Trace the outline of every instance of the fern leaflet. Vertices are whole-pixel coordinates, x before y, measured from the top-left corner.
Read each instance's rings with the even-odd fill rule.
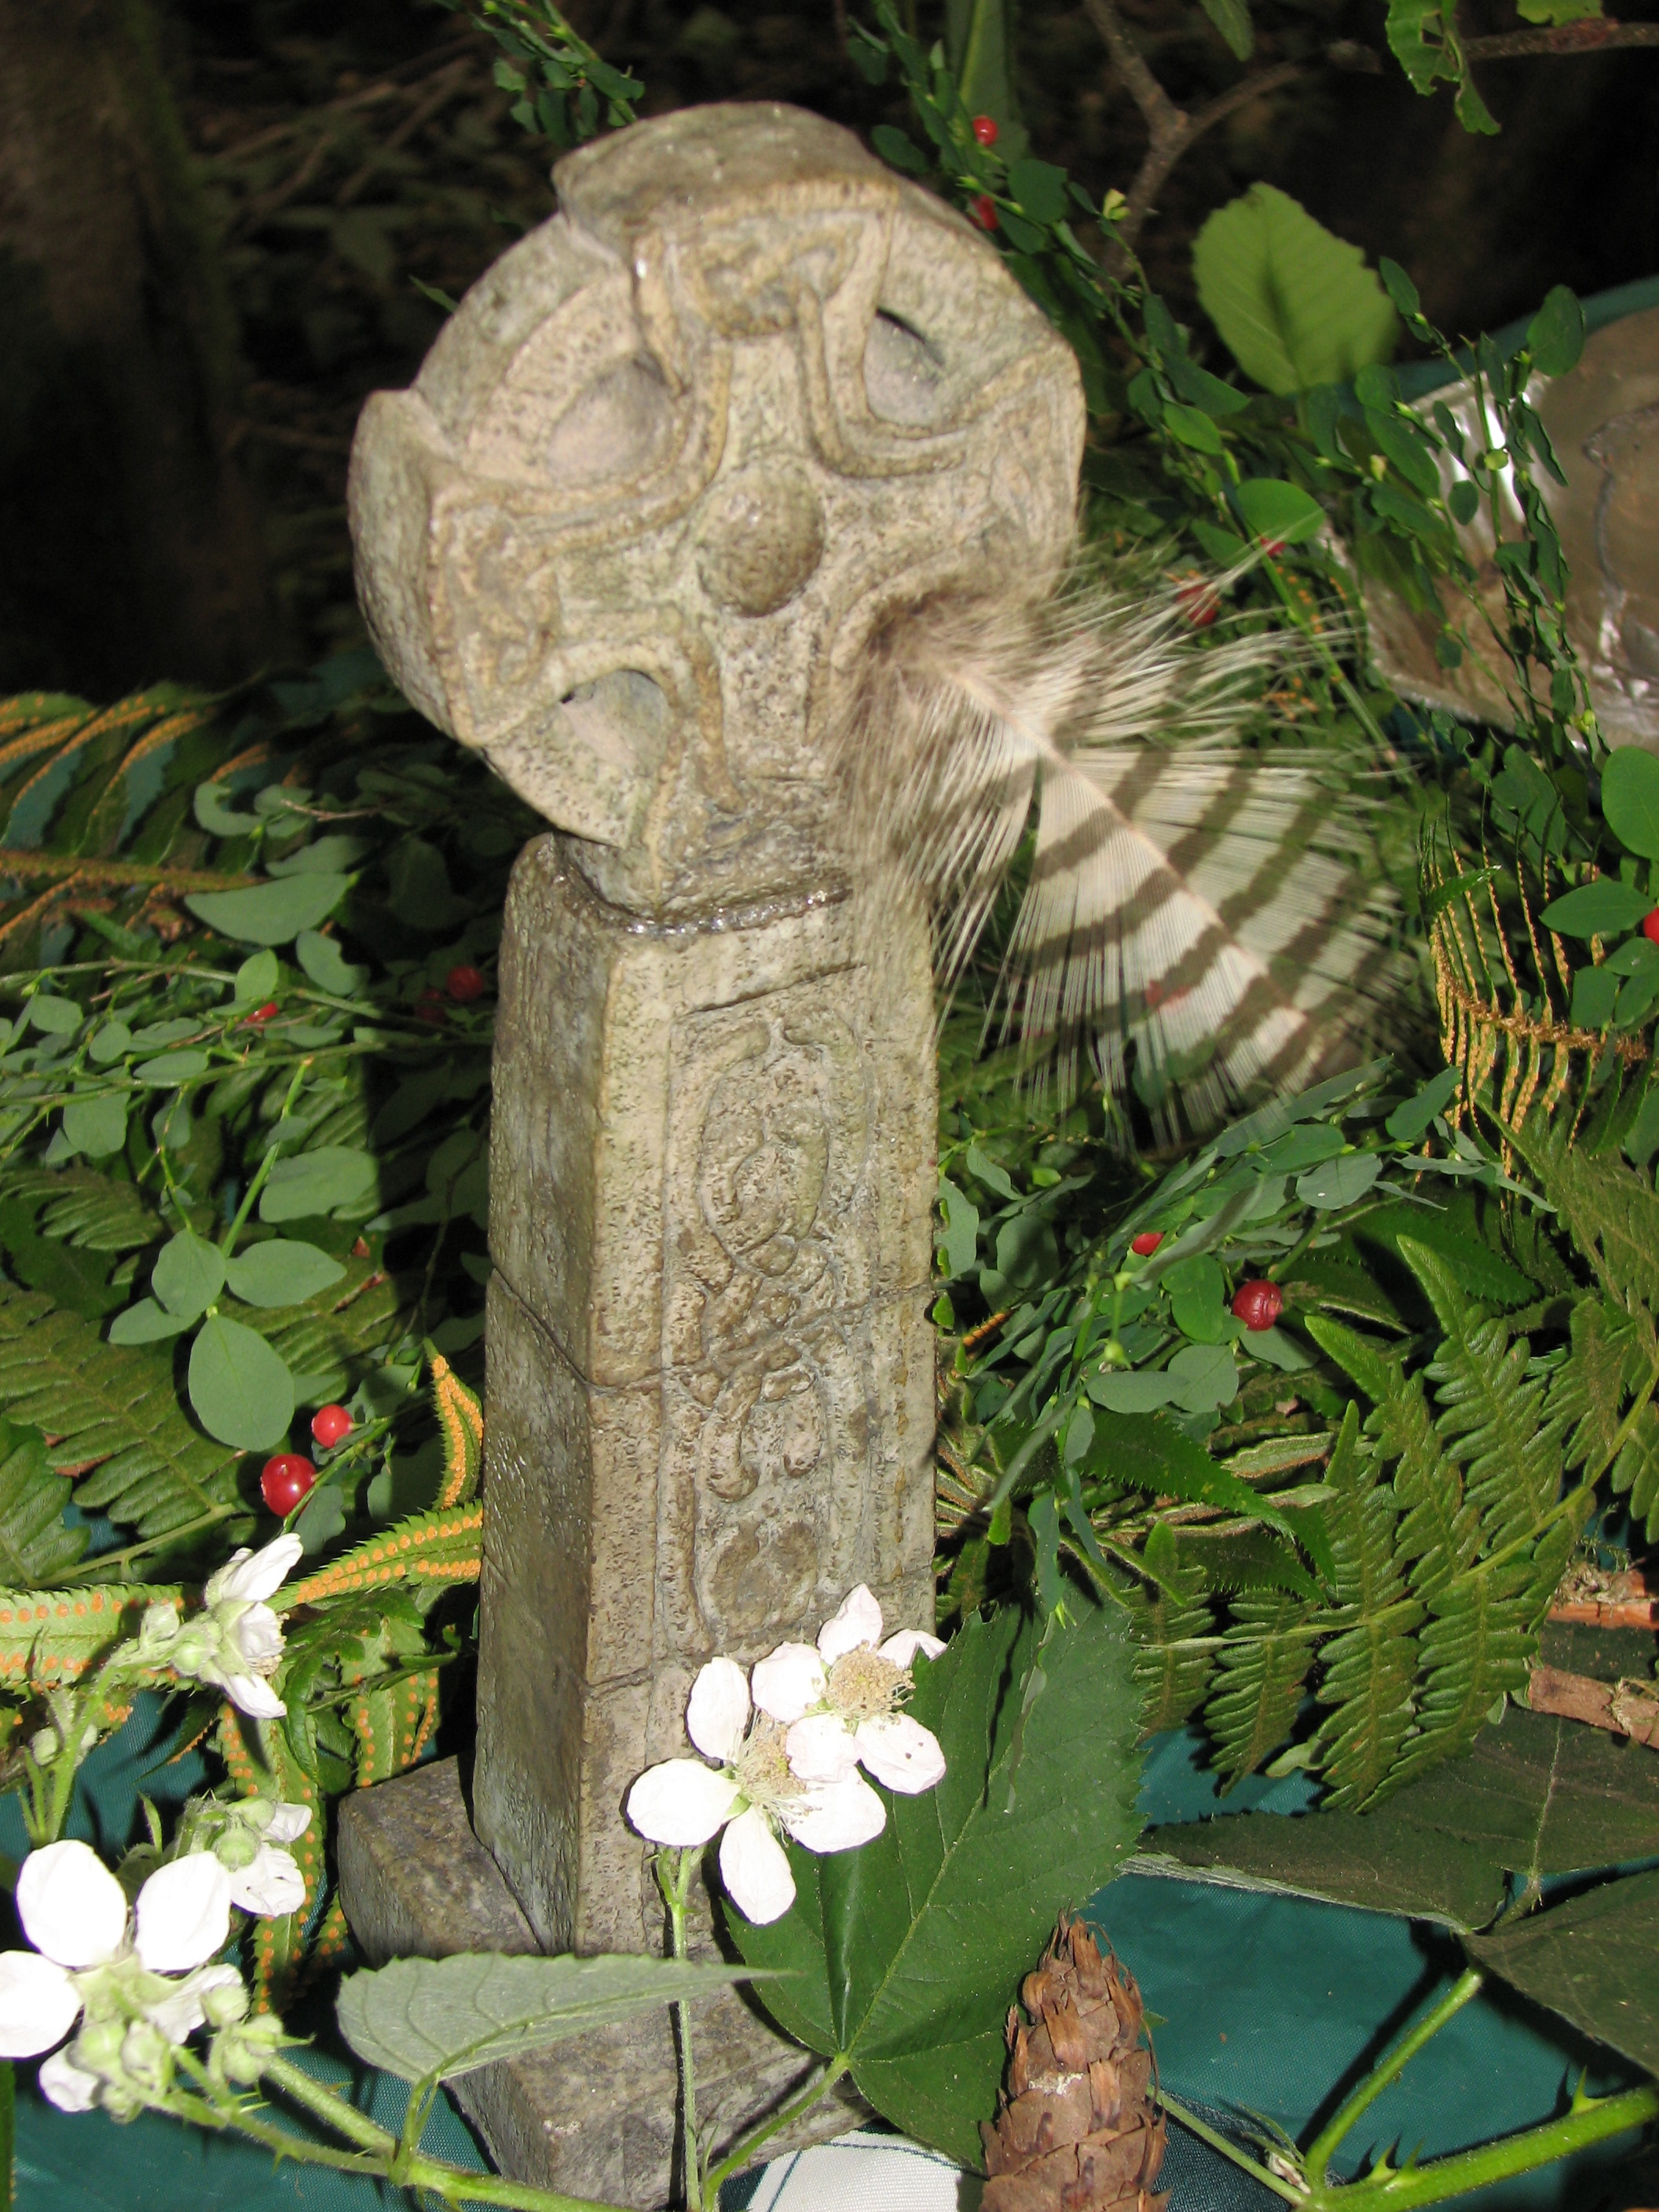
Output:
[[[1314,1641],[1306,1632],[1306,1609],[1293,1595],[1284,1595],[1237,1600],[1233,1608],[1234,1620],[1224,1638],[1215,1685],[1204,1711],[1206,1723],[1217,1741],[1216,1768],[1230,1777],[1228,1785],[1255,1769],[1290,1736],[1314,1654]]]

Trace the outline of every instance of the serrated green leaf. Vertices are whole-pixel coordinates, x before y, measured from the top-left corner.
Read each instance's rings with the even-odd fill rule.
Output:
[[[1629,1875],[1467,1941],[1467,1948],[1477,1964],[1652,2073],[1659,2073],[1659,1871]]]
[[[890,1798],[885,1832],[861,1850],[818,1858],[792,1845],[798,1900],[780,1922],[757,1929],[728,1910],[727,1924],[750,1963],[795,1970],[798,1979],[763,1988],[760,1999],[788,2031],[820,2052],[843,2051],[864,2093],[899,2127],[966,2164],[979,2161],[978,2123],[993,2106],[1006,2056],[1002,2028],[1007,2008],[1063,1907],[1075,1906],[1121,1864],[1139,1831],[1134,1806],[1139,1712],[1130,1639],[1117,1609],[1090,1607],[1073,1626],[1050,1632],[1035,1686],[1036,1627],[1012,1609],[964,1625],[937,1662],[919,1663],[911,1713],[938,1735],[948,1762],[944,1782],[920,1796]]]
[[[1291,197],[1259,182],[1249,191],[1209,217],[1194,242],[1192,257],[1200,299],[1244,373],[1271,392],[1288,393],[1351,378],[1360,367],[1388,357],[1397,328],[1395,311],[1375,273],[1365,268],[1361,250],[1332,235]]]
[[[36,1430],[14,1431],[9,1424],[0,1422],[0,1577],[8,1589],[27,1589],[47,1583],[75,1565],[85,1552],[90,1536],[87,1527],[66,1528],[61,1516],[70,1493],[70,1481],[49,1468],[44,1440]]]
[[[292,1419],[295,1405],[293,1378],[285,1362],[262,1335],[242,1324],[214,1314],[204,1322],[192,1346],[187,1374],[191,1406],[209,1434],[241,1450],[264,1449],[283,1441]]]
[[[345,1978],[336,2005],[340,2027],[350,2046],[364,2062],[405,2081],[448,2080],[674,2002],[706,1996],[750,1976],[742,1968],[641,1956],[542,1957],[462,1954],[441,1959],[404,1959]]]

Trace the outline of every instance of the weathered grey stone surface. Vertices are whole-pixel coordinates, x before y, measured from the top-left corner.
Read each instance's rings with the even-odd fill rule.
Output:
[[[665,2012],[658,2021],[593,2032],[576,2042],[471,2073],[453,2085],[458,2100],[505,2171],[541,2185],[620,2204],[661,2202],[673,2158],[675,2057]],[[345,1801],[337,1842],[340,1888],[358,1945],[370,1965],[394,1957],[442,1956],[469,1948],[532,1953],[539,1947],[495,1866],[469,1826],[455,1760],[447,1759]],[[783,2043],[733,1993],[700,2002],[695,2014],[702,2110],[717,2116],[720,2150],[799,2086],[811,2070],[807,2055]],[[868,2117],[855,2093],[843,2089],[766,2144],[767,2157],[824,2139]]]
[[[852,879],[831,736],[872,635],[939,589],[1028,586],[1063,561],[1069,544],[1083,410],[1073,357],[968,227],[817,118],[760,105],[690,111],[630,129],[560,164],[561,215],[508,252],[453,316],[411,391],[371,401],[353,454],[352,503],[362,599],[383,655],[408,694],[559,827],[520,857],[507,911],[495,1078],[477,1826],[538,1940],[549,1949],[656,1948],[661,1914],[623,1801],[647,1764],[684,1752],[684,1704],[696,1668],[720,1650],[744,1660],[815,1629],[852,1584],[870,1583],[893,1626],[930,1624],[932,1349],[927,1322],[935,1106],[928,921],[891,889]],[[668,2175],[635,2162],[629,2191],[660,2200]],[[617,2111],[637,2107],[639,2075],[619,2069]]]

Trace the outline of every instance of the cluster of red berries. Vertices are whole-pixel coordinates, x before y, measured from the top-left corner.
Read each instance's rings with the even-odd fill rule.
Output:
[[[269,1510],[284,1518],[294,1511],[314,1486],[318,1473],[313,1461],[300,1453],[282,1453],[269,1458],[261,1473],[261,1492]],[[312,1433],[319,1447],[326,1452],[343,1442],[354,1425],[350,1414],[343,1406],[335,1403],[320,1407],[311,1421]]]
[[[1284,1310],[1284,1296],[1279,1285],[1264,1279],[1245,1282],[1239,1286],[1231,1301],[1231,1311],[1250,1332],[1262,1332],[1274,1326]],[[1130,1251],[1143,1259],[1154,1254],[1164,1241],[1164,1232],[1150,1231],[1139,1233],[1131,1239]]]
[[[442,991],[429,986],[420,993],[414,1008],[417,1018],[439,1024],[447,1019],[447,1000],[463,1005],[472,1003],[483,996],[488,987],[484,975],[476,966],[464,963],[453,967],[447,975]]]

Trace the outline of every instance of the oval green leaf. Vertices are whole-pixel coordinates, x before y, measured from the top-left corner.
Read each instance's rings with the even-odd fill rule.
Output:
[[[1234,489],[1233,503],[1254,538],[1271,543],[1291,544],[1304,542],[1316,535],[1325,520],[1323,509],[1310,494],[1288,482],[1267,477],[1249,479]]]
[[[192,895],[184,902],[191,913],[227,939],[272,947],[291,941],[301,930],[314,928],[335,908],[346,887],[346,877],[337,874],[305,874],[267,882],[245,890]]]
[[[163,1088],[175,1086],[204,1074],[210,1064],[208,1054],[197,1050],[185,1050],[161,1054],[137,1064],[132,1072],[138,1081],[149,1085]]]
[[[225,1284],[235,1296],[255,1306],[274,1308],[300,1304],[341,1279],[345,1271],[341,1264],[313,1243],[295,1240],[274,1239],[256,1244],[229,1262],[225,1270]]]
[[[111,1021],[102,1025],[94,1035],[88,1048],[90,1059],[100,1064],[107,1064],[123,1056],[131,1045],[131,1031],[125,1022]]]
[[[1220,454],[1224,449],[1221,436],[1212,418],[1200,409],[1166,401],[1163,408],[1164,421],[1170,434],[1183,444],[1194,450],[1212,454]]]
[[[274,951],[265,950],[252,956],[238,968],[234,989],[234,1003],[258,1005],[270,1000],[276,992],[280,980],[280,964]]]
[[[1586,327],[1583,307],[1571,289],[1559,285],[1552,289],[1528,329],[1527,343],[1538,372],[1551,378],[1565,374],[1577,366],[1583,348]]]
[[[1626,850],[1648,859],[1659,859],[1659,760],[1638,745],[1622,746],[1613,753],[1602,774],[1601,805],[1607,823]]]
[[[263,1191],[258,1208],[261,1220],[273,1224],[324,1214],[368,1198],[374,1189],[377,1170],[374,1159],[357,1147],[323,1146],[276,1164]]]
[[[1587,939],[1596,935],[1620,933],[1638,926],[1650,909],[1651,902],[1641,893],[1614,878],[1604,878],[1571,890],[1544,908],[1540,918],[1546,928],[1559,934]]]
[[[264,1337],[244,1325],[214,1314],[204,1322],[191,1348],[188,1373],[188,1390],[191,1407],[206,1431],[219,1441],[242,1450],[266,1449],[283,1439],[294,1413],[294,1382],[286,1364]]]
[[[1318,1211],[1334,1210],[1356,1202],[1373,1186],[1381,1170],[1382,1162],[1376,1153],[1365,1152],[1345,1155],[1318,1166],[1297,1178],[1296,1194],[1305,1203]]]
[[[27,1011],[35,1027],[51,1035],[70,1035],[77,1029],[82,1018],[82,1009],[74,1001],[44,992],[38,992],[27,1001]]]
[[[191,1326],[190,1321],[164,1312],[153,1298],[145,1297],[116,1316],[109,1328],[108,1340],[113,1345],[128,1346],[152,1342],[176,1336]]]
[[[1449,1067],[1435,1077],[1412,1098],[1394,1109],[1384,1124],[1387,1134],[1399,1141],[1412,1143],[1424,1135],[1432,1122],[1455,1095],[1462,1079],[1460,1069]]]
[[[314,931],[303,931],[295,940],[295,952],[305,974],[319,989],[336,996],[349,997],[356,994],[368,979],[369,969],[346,963],[335,939]]]
[[[152,1291],[170,1313],[188,1322],[203,1314],[219,1295],[226,1278],[226,1262],[219,1249],[186,1230],[173,1236],[162,1249],[155,1263],[151,1280]]]
[[[125,1140],[127,1116],[127,1099],[118,1093],[74,1099],[64,1109],[63,1132],[72,1149],[90,1158],[100,1158],[118,1151]]]

